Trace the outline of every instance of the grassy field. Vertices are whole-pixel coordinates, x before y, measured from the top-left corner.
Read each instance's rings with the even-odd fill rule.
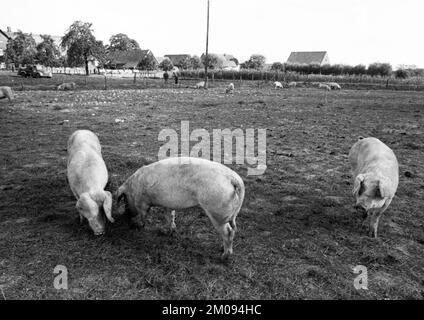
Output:
[[[421,92],[348,90],[329,93],[325,102],[323,91],[310,88],[276,90],[246,85],[238,87],[233,95],[225,95],[223,87],[218,85],[208,90],[181,88],[162,88],[159,80],[156,87],[139,90],[78,90],[74,92],[38,91],[17,91],[15,102],[0,100],[0,299],[96,299],[424,299],[424,98]],[[237,220],[239,230],[235,238],[233,260],[227,264],[220,262],[221,240],[205,214],[198,208],[177,212],[177,235],[167,234],[166,220],[160,207],[152,210],[145,230],[131,229],[124,220],[109,226],[106,236],[94,238],[86,224],[80,226],[76,221],[75,201],[65,179],[67,138],[76,129],[90,129],[99,135],[110,177],[109,190],[113,191],[148,159],[155,159],[162,142],[158,142],[158,134],[162,128],[172,128],[179,132],[182,120],[190,120],[190,129],[203,128],[211,133],[212,129],[267,128],[267,170],[263,176],[246,176],[246,165],[230,165],[242,176],[246,186],[245,201]],[[400,162],[400,181],[397,195],[381,220],[378,239],[369,239],[361,217],[354,212],[347,153],[359,136],[376,136],[393,148]],[[69,273],[69,289],[57,291],[53,286],[55,265],[65,265]],[[364,264],[368,270],[368,290],[355,290],[353,267]],[[125,122],[114,122],[118,118]]]

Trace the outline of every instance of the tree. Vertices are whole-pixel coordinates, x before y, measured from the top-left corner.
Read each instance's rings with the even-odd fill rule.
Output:
[[[97,41],[92,32],[93,32],[91,28],[92,24],[79,21],[75,21],[70,27],[67,32],[62,38],[61,47],[67,50],[67,61],[70,66],[76,66],[85,65],[86,72],[87,76],[89,74],[88,65],[88,59],[92,56],[98,59],[103,57],[105,50],[102,41]]]
[[[399,79],[405,79],[409,77],[409,72],[407,70],[403,69],[399,69],[394,72],[395,77]]]
[[[374,76],[378,75],[383,76],[390,76],[392,72],[392,68],[390,64],[388,63],[373,63],[369,65],[367,71],[369,75]]]
[[[61,64],[60,58],[61,56],[60,51],[57,45],[55,44],[53,39],[48,35],[41,35],[43,41],[36,46],[37,52],[35,58],[40,64],[47,66],[51,66],[56,67]]]
[[[202,67],[202,63],[199,57],[195,55],[190,58],[190,67],[193,69],[197,70],[201,68]]]
[[[114,35],[110,38],[110,44],[107,49],[111,52],[118,51],[128,51],[136,49],[140,49],[140,47],[136,40],[129,38],[126,34],[121,33]]]
[[[139,63],[137,67],[143,70],[155,70],[157,67],[157,62],[153,55],[149,54],[146,54]]]
[[[159,65],[159,69],[160,68],[164,71],[168,71],[172,70],[174,66],[173,65],[170,59],[169,58],[165,58]]]
[[[284,71],[285,67],[284,69],[284,64],[280,62],[274,62],[271,66],[271,70],[274,71]]]
[[[35,60],[35,56],[37,51],[36,48],[36,44],[34,39],[31,35],[23,33],[22,31],[18,31],[17,36],[13,39],[8,39],[7,46],[5,52],[7,62],[10,62],[16,65],[23,64],[33,64]]]
[[[253,54],[249,59],[249,60],[244,63],[244,66],[248,68],[249,69],[253,69],[260,70],[264,67],[266,60],[264,56],[259,54]]]
[[[212,54],[208,54],[206,57],[206,55],[202,55],[201,61],[204,66],[206,66],[206,63],[209,69],[214,69],[217,67],[218,63],[218,58],[216,55]]]
[[[366,66],[361,64],[354,66],[352,69],[353,74],[358,75],[365,75],[366,73]]]
[[[179,64],[179,68],[184,69],[182,70],[186,70],[190,68],[191,68],[191,58],[187,57],[185,57],[185,58],[181,60]]]

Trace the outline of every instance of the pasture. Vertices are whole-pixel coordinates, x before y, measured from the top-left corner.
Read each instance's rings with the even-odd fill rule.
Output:
[[[60,92],[46,90],[16,91],[15,102],[0,101],[0,299],[329,299],[424,299],[424,97],[422,92],[349,90],[329,92],[325,103],[324,91],[312,88],[274,90],[271,85],[258,88],[245,82],[241,89],[236,82],[235,94],[225,95],[225,86],[217,84],[208,90],[184,88],[162,88],[158,80],[158,86],[146,89],[84,90]],[[66,182],[66,141],[75,129],[90,129],[99,136],[110,179],[108,190],[113,191],[148,159],[155,160],[161,143],[157,136],[164,127],[180,131],[181,121],[190,121],[190,129],[203,128],[212,133],[212,129],[267,128],[267,169],[263,176],[246,176],[247,165],[229,165],[243,178],[246,188],[245,200],[237,219],[238,229],[234,242],[234,257],[228,264],[220,262],[221,240],[207,217],[199,208],[176,212],[177,235],[168,235],[164,209],[153,208],[144,231],[133,229],[122,219],[109,226],[105,236],[94,238],[87,224],[79,225],[73,196]],[[400,165],[400,181],[396,196],[381,220],[378,239],[369,238],[362,219],[353,208],[352,184],[347,157],[350,148],[360,135],[378,137],[395,151]],[[56,290],[53,286],[55,265],[64,265],[68,268],[69,290]],[[364,265],[368,271],[368,290],[355,290],[353,267]]]

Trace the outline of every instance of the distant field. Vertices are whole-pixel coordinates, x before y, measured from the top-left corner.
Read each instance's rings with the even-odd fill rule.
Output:
[[[325,103],[324,92],[311,88],[276,90],[264,85],[259,88],[253,84],[236,85],[235,94],[225,96],[223,83],[216,82],[210,90],[196,90],[188,88],[162,88],[161,80],[150,80],[151,87],[131,86],[131,80],[118,81],[112,86],[121,90],[102,90],[102,78],[89,78],[89,86],[84,88],[84,78],[69,77],[80,85],[76,92],[36,91],[16,91],[16,100],[12,103],[0,99],[0,298],[15,299],[96,299],[424,299],[424,293],[424,100],[421,92],[378,90],[346,90],[330,92]],[[113,191],[148,159],[155,159],[162,142],[158,142],[158,134],[162,128],[172,128],[179,132],[182,120],[190,120],[190,129],[267,128],[267,170],[263,176],[247,177],[245,165],[230,165],[244,179],[246,187],[245,201],[237,220],[239,230],[235,237],[233,261],[226,265],[220,262],[221,240],[205,214],[198,207],[177,213],[177,236],[168,236],[163,209],[152,209],[145,231],[134,230],[121,220],[110,226],[105,237],[93,238],[87,225],[80,226],[76,221],[75,201],[65,179],[66,161],[66,140],[75,129],[90,129],[99,135],[110,176],[109,190]],[[352,185],[347,158],[348,151],[359,136],[376,136],[389,145],[397,155],[400,165],[400,181],[397,195],[381,220],[378,240],[369,238],[361,218],[353,209]],[[69,289],[58,291],[53,288],[54,266],[65,265],[69,272]],[[353,267],[364,264],[368,269],[368,290],[355,290]],[[68,78],[35,80],[8,77],[14,87],[44,84],[50,86]],[[0,77],[0,85],[10,84]]]
[[[386,78],[371,77],[347,76],[302,75],[290,73],[286,75],[282,73],[264,72],[252,72],[252,76],[248,73],[243,72],[243,79],[236,72],[213,72],[214,76],[209,75],[209,88],[219,87],[232,82],[239,87],[272,88],[274,81],[288,82],[293,81],[298,82],[298,86],[305,87],[314,87],[313,82],[336,82],[340,84],[343,89],[362,90],[384,90],[407,91],[424,91],[424,78],[417,77],[403,80],[390,78],[388,84]],[[38,90],[55,90],[56,86],[64,82],[75,82],[78,90],[133,89],[164,88],[175,88],[174,80],[171,76],[165,85],[163,78],[142,78],[139,73],[136,79],[129,77],[94,75],[87,76],[79,75],[54,74],[51,79],[45,78],[39,79],[27,78],[23,78],[11,72],[0,72],[0,85],[4,85],[11,86],[15,91]],[[203,80],[203,72],[195,72],[183,71],[180,79],[178,87],[194,86],[198,82]]]

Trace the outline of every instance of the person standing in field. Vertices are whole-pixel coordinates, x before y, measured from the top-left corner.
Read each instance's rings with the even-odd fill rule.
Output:
[[[169,76],[169,75],[166,70],[163,75],[163,76],[165,83],[166,84],[168,80]]]
[[[178,84],[179,77],[177,72],[173,72],[173,76],[175,81],[175,85],[179,85]]]

